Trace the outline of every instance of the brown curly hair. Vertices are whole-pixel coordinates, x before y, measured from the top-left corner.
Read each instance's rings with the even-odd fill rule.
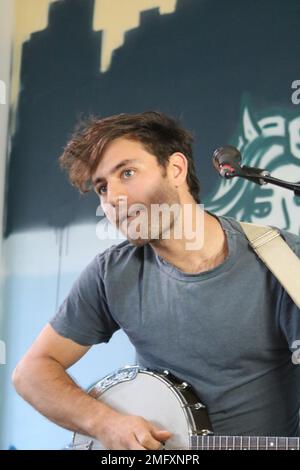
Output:
[[[166,168],[170,156],[175,152],[180,152],[184,154],[188,162],[187,184],[190,192],[196,202],[200,203],[199,195],[200,187],[195,168],[192,151],[193,137],[189,132],[183,129],[177,121],[160,112],[154,111],[148,111],[137,114],[120,114],[101,119],[92,116],[86,120],[79,123],[72,136],[59,159],[61,168],[67,171],[71,183],[82,193],[89,192],[92,188],[91,176],[96,169],[106,146],[116,138],[123,137],[141,142],[146,150],[156,156],[159,165]]]

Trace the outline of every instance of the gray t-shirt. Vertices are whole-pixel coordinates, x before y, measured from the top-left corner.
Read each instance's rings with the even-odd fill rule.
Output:
[[[300,340],[300,312],[274,277],[251,249],[238,223],[230,217],[218,217],[228,239],[229,254],[225,261],[214,269],[196,274],[186,274],[161,258],[149,244],[142,247],[136,247],[127,241],[111,247],[95,257],[78,278],[71,291],[50,323],[58,333],[83,345],[89,345],[108,341],[116,330],[123,329],[136,349],[138,364],[158,370],[167,369],[179,378],[188,382],[193,386],[199,397],[207,406],[215,433],[225,435],[255,435],[284,436],[299,435],[300,377],[300,366],[293,364],[291,357],[293,340]],[[293,250],[300,256],[300,238],[283,230],[282,234]]]

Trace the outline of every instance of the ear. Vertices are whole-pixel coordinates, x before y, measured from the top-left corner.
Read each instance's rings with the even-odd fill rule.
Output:
[[[188,169],[188,163],[187,159],[183,153],[179,152],[176,152],[171,155],[169,159],[168,172],[169,180],[173,183],[175,187],[178,187],[185,183],[187,175]]]

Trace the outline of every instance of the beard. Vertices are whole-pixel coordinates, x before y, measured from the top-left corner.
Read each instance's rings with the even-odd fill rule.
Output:
[[[179,215],[180,211],[180,200],[176,191],[163,179],[163,184],[158,184],[152,188],[144,202],[140,201],[130,206],[129,213],[132,215],[124,220],[119,227],[120,230],[130,243],[136,246],[143,246],[151,242],[155,243],[159,240],[164,239],[168,239]]]

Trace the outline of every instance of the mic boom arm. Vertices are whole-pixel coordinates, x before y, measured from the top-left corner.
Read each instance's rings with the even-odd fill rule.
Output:
[[[241,177],[260,185],[264,185],[268,183],[288,189],[292,190],[296,196],[300,197],[300,182],[293,183],[276,178],[271,176],[269,172],[263,169],[252,167],[244,166],[240,166],[241,158],[240,152],[235,148],[231,146],[225,146],[215,150],[213,157],[213,162],[215,167],[221,176],[227,179],[230,179],[236,177]]]
[[[241,166],[241,171],[238,169],[233,169],[233,172],[229,172],[224,175],[225,178],[230,179],[234,177],[242,177],[260,185],[264,185],[268,183],[288,189],[294,191],[295,196],[300,196],[300,183],[293,183],[276,178],[271,176],[269,172],[265,170],[253,167]]]

